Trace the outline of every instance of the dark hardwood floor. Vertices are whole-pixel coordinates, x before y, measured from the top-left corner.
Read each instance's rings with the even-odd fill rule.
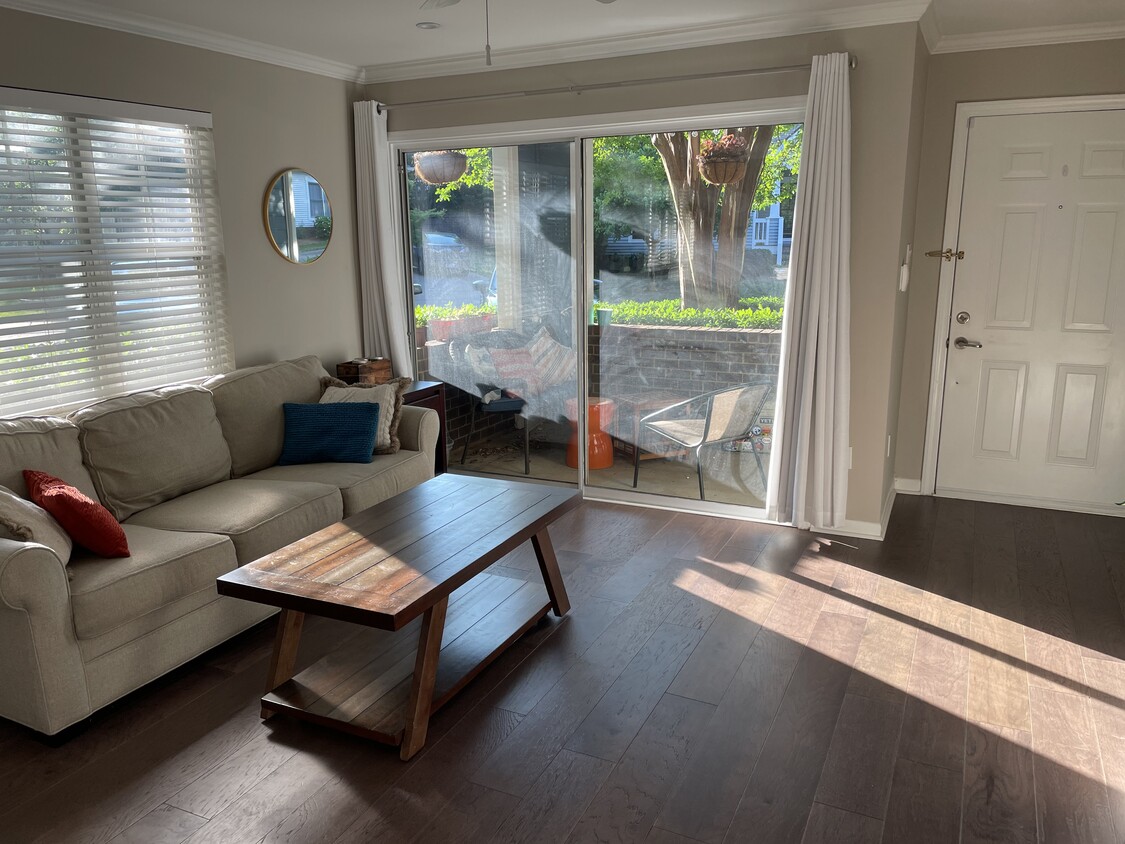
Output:
[[[390,748],[278,717],[263,725],[258,706],[272,639],[271,624],[258,628],[109,708],[63,746],[51,748],[15,725],[0,722],[0,841],[159,844],[222,842],[784,842],[1122,842],[1125,829],[1125,520],[929,498],[899,497],[885,543],[823,537],[782,528],[603,504],[587,504],[551,528],[574,608],[564,620],[547,620],[518,642],[433,719],[426,749],[407,764]],[[300,657],[306,665],[355,635],[355,628],[309,618]],[[539,577],[530,546],[504,559],[491,573],[521,580]],[[391,636],[366,634],[373,652],[390,647]]]

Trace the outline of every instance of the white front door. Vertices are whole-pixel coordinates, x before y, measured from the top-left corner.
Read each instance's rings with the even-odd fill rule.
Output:
[[[976,117],[970,125],[957,249],[964,253],[955,270],[937,469],[937,494],[1011,501],[1105,512],[1125,498],[1125,110]]]

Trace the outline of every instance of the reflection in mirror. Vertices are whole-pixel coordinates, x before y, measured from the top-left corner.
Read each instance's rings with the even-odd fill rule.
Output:
[[[288,169],[277,175],[271,183],[265,197],[263,212],[266,229],[272,245],[279,254],[294,263],[310,263],[318,259],[328,246],[332,231],[332,211],[325,191],[315,178],[306,172],[298,169]]]

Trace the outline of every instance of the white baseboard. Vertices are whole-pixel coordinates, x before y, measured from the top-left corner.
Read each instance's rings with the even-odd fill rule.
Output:
[[[906,494],[917,495],[921,494],[921,483],[920,479],[908,478],[902,478],[896,477],[894,480],[894,488],[896,492]]]
[[[1087,502],[1080,502],[1039,497],[987,493],[951,488],[939,488],[936,492],[936,496],[1019,506],[1085,513],[1118,517],[1125,517],[1125,506]]]
[[[882,541],[885,537],[897,490],[892,486],[887,492],[884,502],[879,522],[845,519],[840,526],[821,530],[821,532],[853,537],[872,539]]]

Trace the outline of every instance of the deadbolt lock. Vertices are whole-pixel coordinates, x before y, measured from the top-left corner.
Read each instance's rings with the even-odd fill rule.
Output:
[[[958,323],[963,325],[968,323],[970,319],[970,314],[966,311],[962,311],[957,314],[955,318]]]

